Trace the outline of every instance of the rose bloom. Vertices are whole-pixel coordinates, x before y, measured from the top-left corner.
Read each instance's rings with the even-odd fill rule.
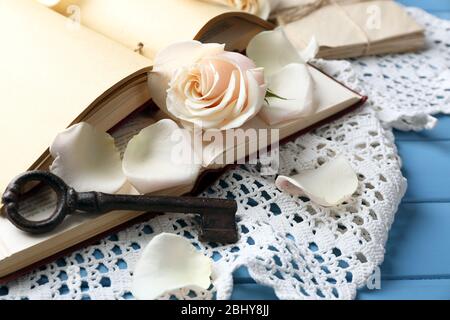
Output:
[[[252,14],[256,15],[263,19],[267,19],[269,17],[272,5],[275,7],[278,3],[279,0],[221,0],[203,0],[205,1],[222,5],[238,10],[246,12]]]
[[[199,126],[205,129],[213,129],[226,130],[239,127],[257,114],[261,109],[264,102],[267,87],[265,82],[263,68],[257,68],[254,62],[242,54],[224,51],[224,45],[218,44],[203,44],[197,41],[188,41],[173,44],[159,52],[155,59],[154,67],[149,77],[150,92],[153,99],[158,106],[176,119],[180,120],[185,127]]]

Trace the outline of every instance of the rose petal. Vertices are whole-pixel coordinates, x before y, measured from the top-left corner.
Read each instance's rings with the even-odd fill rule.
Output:
[[[115,146],[113,138],[109,135],[105,133],[97,131],[94,127],[86,123],[79,123],[58,134],[50,148],[50,152],[55,160],[50,168],[51,172],[62,178],[68,185],[81,192],[95,191],[109,193],[115,193],[125,184],[126,178],[122,171],[120,155]]]
[[[142,130],[139,134],[132,138],[128,145],[123,158],[123,170],[130,183],[140,192],[144,194],[190,184],[194,183],[200,172],[200,161],[196,161],[192,150],[191,139],[186,136],[189,132],[180,129],[174,121],[168,119],[164,119]],[[180,138],[178,141],[174,138]]]
[[[166,47],[157,53],[154,60],[154,68],[160,71],[169,72],[169,73],[183,66],[191,65],[197,62],[205,56],[213,56],[224,52],[225,44],[211,43],[204,43],[194,40],[177,42]]]
[[[242,54],[236,52],[232,52],[226,51],[216,56],[215,59],[221,60],[226,62],[229,63],[233,63],[235,67],[239,69],[244,72],[247,70],[251,70],[256,68],[256,66],[255,62],[246,56]]]
[[[247,56],[255,62],[258,67],[263,67],[266,78],[270,78],[271,75],[278,72],[287,65],[293,63],[304,63],[304,62],[294,47],[286,36],[282,28],[278,27],[272,31],[265,31],[258,34],[251,40],[247,48]]]
[[[182,95],[180,95],[175,86],[171,86],[167,94],[167,101],[168,111],[177,118],[200,127],[207,128],[213,128],[220,127],[221,123],[225,121],[227,117],[232,111],[234,97],[239,85],[237,82],[239,80],[236,72],[233,72],[227,87],[222,96],[219,100],[219,104],[211,108],[195,109],[191,107],[190,101],[186,101]],[[178,81],[175,76],[173,81]]]
[[[203,0],[203,1],[215,3],[224,6],[237,10],[243,11],[252,14],[256,15],[262,19],[267,19],[269,16],[272,9],[277,5],[280,0],[239,0],[235,1],[231,0]]]
[[[132,291],[133,295],[138,299],[143,300],[154,300],[168,292],[186,287],[207,290],[211,284],[212,264],[210,259],[198,252],[192,244],[185,238],[171,234],[163,233],[153,238],[149,244],[144,250],[140,260],[136,265],[133,276]]]
[[[52,7],[56,5],[61,1],[59,0],[38,0],[38,2],[46,6],[51,7]]]
[[[275,6],[275,2],[279,1],[277,0],[269,0],[271,1],[265,0],[258,0],[259,7],[259,11],[257,15],[262,19],[267,20],[269,17],[272,10],[272,6]],[[271,3],[274,2],[274,4]]]
[[[163,111],[167,111],[166,104],[166,92],[168,88],[168,85],[175,71],[181,67],[191,65],[195,63],[200,59],[205,56],[218,54],[224,51],[224,45],[215,43],[209,44],[203,44],[198,41],[185,41],[172,44],[160,51],[155,57],[153,70],[150,72],[148,80],[150,94],[153,100]]]
[[[249,120],[259,113],[264,103],[264,96],[267,88],[265,84],[261,86],[259,80],[257,79],[262,77],[262,69],[256,69],[252,70],[247,70],[247,80],[248,92],[247,103],[243,111],[237,116],[232,120],[222,127],[221,130],[227,130],[240,127]]]
[[[327,207],[335,206],[349,199],[355,192],[358,186],[358,177],[348,161],[343,156],[339,156],[315,170],[307,170],[295,176],[291,177],[279,176],[276,181],[276,186],[281,190],[296,196],[301,196],[305,195],[317,204]]]
[[[306,65],[302,64],[290,64],[282,68],[279,72],[272,75],[269,79],[269,90],[281,98],[273,97],[267,98],[267,104],[265,104],[260,114],[264,121],[271,125],[280,123],[292,119],[307,116],[314,112],[315,108],[314,101],[314,83]]]
[[[300,53],[300,55],[304,61],[308,62],[316,57],[319,51],[319,46],[317,41],[315,37],[313,36],[305,49],[303,49]]]

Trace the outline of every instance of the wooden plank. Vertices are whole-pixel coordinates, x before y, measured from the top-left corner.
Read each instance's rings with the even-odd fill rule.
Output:
[[[418,204],[403,204],[401,205],[390,233],[386,249],[386,257],[381,269],[381,274],[384,279],[393,279],[450,278],[450,203],[422,203]]]
[[[402,5],[409,6],[419,7],[425,10],[430,12],[435,11],[449,11],[450,9],[450,2],[445,0],[425,0],[427,1],[421,0],[398,0],[396,1],[402,4]]]
[[[428,141],[424,142],[408,141],[398,141],[397,144],[401,158],[403,159],[403,170],[404,176],[408,178],[408,189],[405,197],[404,202],[424,202],[429,201],[433,202],[450,201],[450,141]]]
[[[450,300],[450,280],[387,280],[381,282],[381,290],[372,290],[364,289],[359,291],[357,298],[359,300]]]
[[[381,281],[381,290],[375,290],[363,289],[358,292],[357,299],[360,300],[450,300],[450,280],[385,280]],[[255,284],[235,284],[232,296],[232,300],[278,300],[273,289],[263,286]]]
[[[446,11],[442,12],[434,12],[433,14],[442,19],[450,20],[450,11]]]

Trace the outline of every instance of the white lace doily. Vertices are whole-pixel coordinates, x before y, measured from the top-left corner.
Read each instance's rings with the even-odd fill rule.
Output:
[[[196,218],[179,215],[163,216],[128,229],[87,248],[72,254],[5,286],[0,286],[0,299],[127,299],[133,297],[129,291],[132,272],[142,250],[155,234],[165,231],[180,234],[190,239],[194,245],[215,260],[214,288],[208,292],[202,293],[185,290],[174,293],[176,298],[230,298],[233,288],[232,271],[245,265],[255,282],[273,287],[279,299],[355,299],[357,289],[363,286],[374,270],[383,261],[388,233],[406,188],[391,128],[395,127],[404,130],[420,130],[433,127],[435,120],[431,115],[440,112],[450,113],[450,22],[440,20],[417,9],[408,9],[414,18],[427,27],[428,49],[420,53],[370,57],[338,62],[318,61],[319,66],[357,90],[368,95],[371,99],[364,108],[336,121],[281,147],[281,174],[290,174],[322,164],[339,154],[345,155],[359,174],[360,185],[357,194],[349,202],[334,208],[326,209],[316,205],[305,198],[292,197],[277,190],[274,184],[274,177],[262,177],[255,166],[243,166],[227,173],[204,194],[213,197],[227,197],[237,199],[240,205],[239,220],[240,241],[235,245],[224,247],[196,242]]]

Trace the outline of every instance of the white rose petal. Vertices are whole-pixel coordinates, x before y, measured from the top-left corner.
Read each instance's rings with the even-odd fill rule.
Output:
[[[345,157],[339,156],[315,170],[307,170],[295,176],[291,177],[279,176],[276,181],[277,188],[290,194],[298,196],[306,196],[316,203],[325,207],[330,207],[335,206],[349,199],[356,191],[358,187],[358,179],[355,172]]]
[[[315,37],[313,36],[308,44],[300,53],[300,55],[304,61],[308,62],[316,57],[319,51],[319,46],[317,41]]]
[[[166,102],[167,91],[169,87],[169,83],[174,75],[176,70],[184,66],[188,66],[196,63],[202,57],[208,55],[215,55],[224,51],[224,45],[220,44],[204,44],[198,41],[185,41],[172,44],[160,51],[155,57],[153,69],[149,75],[148,81],[150,94],[153,100],[163,111],[167,111]]]
[[[49,7],[53,7],[54,6],[60,2],[60,0],[38,0],[38,2],[44,5]]]
[[[252,70],[247,70],[247,85],[248,89],[247,96],[247,103],[244,110],[240,110],[238,114],[235,114],[235,118],[222,127],[223,130],[226,130],[240,127],[247,121],[260,112],[261,109],[264,103],[264,99],[265,93],[267,88],[259,84],[256,79],[259,76],[254,76],[254,74],[260,74],[261,77],[263,77],[261,69],[254,69]]]
[[[268,89],[271,93],[279,97],[268,97],[266,102],[261,111],[261,116],[268,124],[272,125],[301,117],[305,117],[315,112],[316,105],[314,97],[314,83],[304,59],[300,55],[287,38],[282,28],[280,27],[272,31],[268,31],[262,32],[255,36],[250,42],[247,49],[247,55],[254,60],[257,66],[264,68]],[[315,52],[317,44],[313,38],[311,43],[303,53],[305,59],[309,59]]]
[[[186,131],[182,131],[174,121],[168,119],[164,119],[144,129],[137,135],[131,139],[124,154],[123,163],[123,171],[131,184],[141,193],[145,194],[170,188],[194,183],[200,172],[200,166],[194,156],[190,139],[185,138]],[[176,132],[180,139],[176,140]]]
[[[312,5],[317,3],[319,1],[315,0],[271,0],[273,9],[279,10],[284,9],[302,6],[307,5]]]
[[[192,244],[185,238],[171,234],[163,233],[153,238],[149,244],[145,249],[140,260],[136,265],[133,276],[132,291],[133,295],[138,299],[143,300],[153,300],[167,293],[179,289],[190,288],[206,290],[211,286],[212,263],[210,259],[198,252]]]
[[[261,110],[260,114],[264,121],[271,125],[277,124],[292,119],[307,116],[314,112],[314,84],[307,67],[303,64],[289,64],[276,73],[271,76],[269,80],[269,91],[280,97],[268,97],[266,106]]]
[[[285,34],[282,28],[278,27],[272,31],[263,31],[256,35],[248,44],[246,53],[249,58],[253,60],[258,67],[263,67],[266,78],[270,78],[271,75],[280,71],[284,67],[289,64],[296,63],[305,63]]]
[[[90,125],[86,123],[79,123],[58,134],[50,148],[50,152],[55,160],[50,168],[51,172],[62,178],[67,184],[75,189],[79,192],[84,192],[95,191],[109,193],[115,193],[125,184],[126,178],[122,171],[120,155],[115,146],[113,138],[106,133],[100,132]]]
[[[256,15],[263,19],[267,19],[269,16],[273,5],[280,0],[230,0],[203,0],[203,1],[215,3],[224,6],[248,13]]]
[[[256,15],[257,15],[262,19],[267,20],[269,17],[272,10],[272,2],[276,0],[258,0],[259,9]]]

